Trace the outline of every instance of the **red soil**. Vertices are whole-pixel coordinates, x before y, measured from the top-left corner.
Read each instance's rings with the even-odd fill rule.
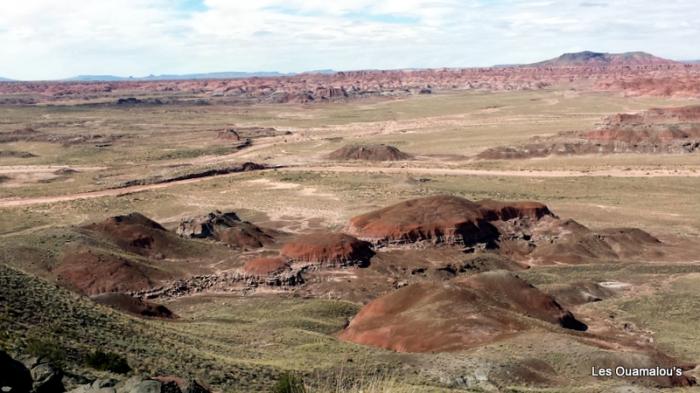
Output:
[[[485,344],[530,328],[526,316],[578,330],[585,330],[586,326],[575,319],[571,313],[565,310],[549,296],[509,273],[499,271],[479,274],[468,278],[439,283],[423,282],[407,286],[379,298],[366,305],[340,334],[341,339],[361,344],[370,345],[402,352],[438,352],[462,350]]]
[[[110,292],[122,292],[142,290],[152,287],[156,278],[167,278],[167,275],[157,270],[119,256],[82,247],[64,251],[61,261],[57,267],[52,271],[60,283],[87,295],[92,295]]]
[[[527,217],[535,219],[552,214],[545,205],[535,202],[499,202],[488,200],[473,202],[463,198],[451,196],[433,196],[403,202],[352,218],[349,225],[349,231],[360,238],[379,243],[408,243],[422,241],[430,241],[434,243],[467,244],[495,241],[499,235],[497,229],[488,221]]]
[[[249,261],[244,265],[243,269],[245,273],[256,276],[266,276],[272,274],[281,272],[290,269],[290,266],[286,259],[281,257],[262,257],[260,258],[256,258]]]
[[[316,233],[312,234],[299,236],[288,242],[282,247],[281,255],[295,261],[319,263],[326,266],[349,265],[366,265],[373,254],[370,243],[358,239],[352,236],[341,233]]]
[[[87,225],[83,228],[99,233],[120,247],[127,251],[146,256],[158,256],[162,257],[168,254],[171,254],[175,245],[180,242],[178,238],[164,229],[160,224],[138,213],[131,213],[127,215],[112,217],[102,222]]]

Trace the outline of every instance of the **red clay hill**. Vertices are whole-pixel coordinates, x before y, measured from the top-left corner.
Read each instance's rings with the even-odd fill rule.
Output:
[[[638,113],[628,114],[623,113],[610,116],[604,119],[597,129],[583,132],[567,132],[551,137],[535,137],[530,142],[517,146],[504,146],[487,149],[476,157],[483,159],[519,159],[557,155],[636,153],[650,154],[654,153],[679,154],[700,152],[700,105],[676,108],[656,108]]]
[[[257,276],[266,276],[290,270],[290,265],[286,258],[280,257],[261,257],[250,260],[244,265],[243,270],[246,274]]]
[[[366,305],[340,334],[342,340],[404,352],[438,352],[463,350],[488,343],[529,329],[532,323],[528,319],[535,319],[575,330],[587,330],[586,325],[577,320],[570,312],[564,309],[552,298],[508,272],[497,271],[484,273],[465,278],[442,282],[422,282],[399,289],[375,300]]]
[[[176,236],[168,231],[158,223],[146,217],[139,213],[130,213],[130,214],[111,217],[101,222],[90,224],[83,227],[85,229],[112,242],[124,250],[145,256],[155,256],[161,258],[173,253],[180,248],[181,240]]]
[[[432,245],[443,245],[492,250],[523,265],[562,263],[589,263],[647,256],[662,256],[661,242],[642,230],[631,228],[616,228],[594,231],[570,219],[563,220],[554,215],[546,205],[531,201],[509,202],[486,200],[474,202],[460,197],[445,195],[437,195],[403,202],[351,218],[348,228],[349,233],[380,246],[409,245],[424,247]]]
[[[528,217],[538,219],[552,214],[545,205],[535,202],[505,202],[487,201],[473,202],[460,197],[440,195],[406,201],[385,208],[354,217],[350,220],[349,233],[377,244],[391,244],[425,242],[468,245],[476,243],[496,241],[499,235],[497,230],[489,221]]]
[[[280,254],[285,257],[293,261],[316,263],[326,267],[357,265],[362,266],[366,265],[374,253],[369,242],[363,241],[349,235],[342,233],[335,233],[319,232],[306,235],[300,235],[283,245]]]
[[[351,145],[343,147],[330,153],[328,159],[341,161],[350,160],[381,161],[395,161],[408,160],[412,158],[412,156],[399,150],[395,147],[382,144],[371,144],[367,145]]]
[[[59,283],[78,292],[89,295],[112,292],[127,292],[148,289],[155,285],[159,281],[171,279],[172,275],[153,267],[136,258],[129,258],[95,248],[81,246],[65,249],[59,263],[52,271]]]
[[[208,259],[227,251],[226,247],[209,245],[184,239],[167,230],[158,223],[139,213],[111,217],[103,221],[82,226],[73,229],[76,240],[66,245],[50,270],[59,283],[84,294],[93,295],[102,293],[144,291],[173,280],[183,278],[193,274],[209,272]]]

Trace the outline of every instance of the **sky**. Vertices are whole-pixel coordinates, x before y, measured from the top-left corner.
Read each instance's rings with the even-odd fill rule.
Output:
[[[575,0],[565,1],[521,0],[40,0],[0,0],[0,77],[24,80],[60,79],[78,75],[107,75],[134,76],[232,71],[267,71],[296,72],[325,69],[345,70],[484,66],[534,62],[558,56],[562,53],[589,50],[607,52],[644,51],[676,60],[700,59],[700,8],[696,0],[641,0],[637,1]]]

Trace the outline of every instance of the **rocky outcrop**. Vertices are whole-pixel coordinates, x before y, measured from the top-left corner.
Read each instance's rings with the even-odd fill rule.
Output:
[[[646,256],[658,257],[662,255],[663,245],[658,239],[640,229],[628,228],[614,228],[595,231],[571,219],[564,220],[552,217],[546,217],[535,222],[527,219],[494,222],[501,236],[498,242],[498,252],[504,256],[533,265],[542,264],[574,264],[617,261],[622,258],[629,259]]]
[[[119,381],[111,379],[107,380],[97,380],[92,383],[81,385],[67,393],[209,393],[211,390],[195,380],[169,376],[148,378],[140,376],[135,376],[123,381]]]
[[[366,304],[339,336],[342,340],[389,349],[400,352],[438,352],[463,350],[495,341],[501,338],[527,330],[532,327],[526,318],[535,319],[558,325],[564,328],[576,330],[587,330],[586,325],[576,319],[571,313],[560,306],[554,299],[510,273],[501,271],[478,274],[467,278],[438,283],[432,282],[423,282],[406,286]]]
[[[15,360],[6,353],[0,349],[0,389],[5,393],[61,393],[66,391],[64,384],[64,374],[63,370],[45,359],[33,357],[28,357],[22,362]],[[80,384],[71,388],[68,393],[209,393],[211,390],[203,384],[193,379],[186,379],[173,376],[160,376],[151,378],[140,376],[134,376],[128,379],[120,381],[112,378],[100,379],[88,379],[82,376],[71,374],[69,380],[83,380]]]
[[[262,247],[274,243],[276,232],[271,230],[261,228],[247,221],[243,221],[233,212],[223,213],[219,211],[214,211],[204,216],[182,220],[177,228],[177,232],[180,236],[188,238],[211,239],[224,243],[230,247],[244,249],[253,249]]]
[[[358,239],[352,236],[341,233],[334,233],[320,232],[311,234],[298,236],[283,245],[280,254],[284,257],[293,261],[313,263],[326,267],[348,266],[353,265],[366,266],[373,254],[370,243]]]
[[[528,217],[536,220],[544,216],[552,214],[545,205],[535,202],[498,202],[489,200],[474,202],[459,197],[441,195],[405,201],[382,209],[353,217],[349,222],[349,232],[359,238],[380,244],[422,243],[471,245],[478,243],[492,243],[498,240],[500,234],[491,221]]]
[[[368,145],[352,145],[343,147],[330,153],[328,159],[341,161],[352,160],[379,161],[397,161],[408,160],[412,158],[412,156],[401,151],[395,147],[381,144],[372,144]]]

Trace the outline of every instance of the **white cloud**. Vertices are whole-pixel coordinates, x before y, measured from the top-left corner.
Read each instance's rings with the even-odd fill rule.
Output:
[[[324,68],[345,69],[458,66],[479,66],[500,63],[529,62],[555,56],[561,52],[584,49],[611,51],[643,50],[673,58],[700,58],[694,43],[700,41],[700,9],[694,1],[620,1],[410,0],[204,0],[207,9],[195,11],[182,8],[183,0],[64,0],[4,0],[0,18],[0,76],[24,79],[50,79],[82,74],[143,75],[153,73],[179,73],[236,70],[248,71],[263,70],[296,71]]]

